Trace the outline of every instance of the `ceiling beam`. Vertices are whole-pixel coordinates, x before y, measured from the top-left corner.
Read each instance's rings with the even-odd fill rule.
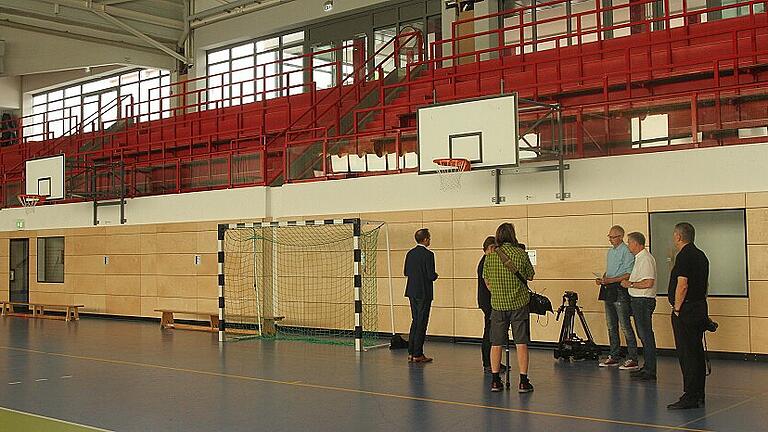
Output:
[[[155,16],[147,13],[130,10],[99,3],[95,3],[90,0],[39,0],[45,3],[52,4],[54,8],[58,6],[70,7],[82,10],[106,13],[114,17],[129,19],[142,22],[149,24],[180,30],[184,30],[184,23],[179,20]]]
[[[72,26],[56,23],[49,21],[20,16],[16,16],[0,13],[0,22],[7,27],[47,34],[55,36],[121,47],[125,47],[150,52],[157,52],[156,48],[148,46],[146,43],[130,35],[102,32],[81,27],[79,28]]]
[[[270,8],[295,1],[296,0],[232,0],[229,4],[216,7],[191,15],[187,19],[192,29],[198,28],[204,26],[220,21],[236,17],[237,16],[253,12]]]
[[[168,47],[146,35],[140,31],[125,23],[121,20],[102,11],[94,10],[92,12],[106,20],[114,24],[154,47],[164,52],[170,56],[173,57],[187,65],[191,65],[192,61]]]
[[[85,34],[81,29],[85,29],[94,31],[104,35],[111,34],[115,36],[114,40],[119,40],[127,36],[125,33],[117,31],[114,27],[106,24],[102,25],[94,21],[87,21],[82,18],[78,19],[77,17],[60,15],[42,10],[35,10],[23,7],[16,4],[5,4],[0,0],[0,14],[4,14],[10,16],[14,16],[33,19],[38,21],[34,25],[44,25],[43,22],[47,21],[53,24],[59,25],[59,28],[66,26],[64,31]],[[156,40],[167,42],[173,42],[175,41],[164,36],[155,35]]]

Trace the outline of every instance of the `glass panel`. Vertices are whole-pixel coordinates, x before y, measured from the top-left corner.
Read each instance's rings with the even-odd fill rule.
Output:
[[[251,41],[249,43],[232,48],[231,55],[232,59],[236,58],[253,55],[254,53],[254,45]]]
[[[278,63],[276,63],[279,54],[277,51],[273,51],[257,55],[256,60],[257,65],[256,70],[256,76],[259,80],[259,89],[267,93],[262,96],[268,99],[273,98],[278,96],[277,92],[272,91],[279,88]]]
[[[48,101],[52,101],[59,100],[63,98],[63,91],[61,90],[57,90],[59,91],[55,91],[48,93]]]
[[[675,224],[682,222],[690,222],[696,230],[695,245],[707,255],[710,264],[709,275],[709,295],[747,296],[747,284],[745,212],[742,208],[735,210],[721,210],[686,212],[650,213],[650,249],[657,262],[657,279],[658,293],[663,295],[668,292],[670,274],[677,252],[672,242],[672,236]]]
[[[33,105],[37,105],[44,104],[47,102],[47,94],[39,94],[41,95],[37,95],[33,96]]]
[[[45,283],[64,283],[64,250],[65,244],[64,237],[50,237],[48,238],[38,238],[37,278],[38,282]]]
[[[282,77],[283,95],[291,94],[290,95],[302,93],[304,90],[303,88],[305,72],[303,70],[305,57],[299,57],[303,55],[303,46],[288,48],[283,51],[283,73]]]
[[[440,44],[435,44],[433,48],[431,48],[433,43],[442,39],[442,17],[439,15],[427,18],[427,44],[425,48],[425,57],[430,58],[432,49],[435,50],[435,54],[438,58],[442,56],[442,48]]]
[[[305,32],[301,31],[299,32],[293,33],[282,36],[283,44],[284,45],[288,45],[294,43],[303,41],[304,37],[304,33]]]
[[[132,83],[138,81],[139,77],[139,71],[134,71],[136,72],[132,72],[122,75],[120,79],[121,80],[121,84],[125,84]]]
[[[392,72],[395,68],[395,62],[393,57],[394,51],[394,44],[388,43],[396,36],[397,32],[395,27],[389,27],[391,28],[386,28],[374,30],[374,39],[375,65],[382,67],[385,74]]]
[[[279,37],[275,37],[269,39],[261,40],[256,42],[256,47],[257,53],[259,53],[277,48],[279,45]]]
[[[65,89],[64,94],[65,92],[65,97],[77,96],[80,95],[81,91],[81,87],[79,85]]]
[[[224,49],[226,50],[215,51],[208,54],[207,62],[210,66],[210,64],[216,63],[228,60],[230,54],[228,49]]]
[[[335,53],[332,44],[315,46],[313,50],[316,54],[312,56],[312,69],[313,80],[316,84],[317,89],[325,89],[333,87],[335,82],[335,66],[333,63],[335,60]]]

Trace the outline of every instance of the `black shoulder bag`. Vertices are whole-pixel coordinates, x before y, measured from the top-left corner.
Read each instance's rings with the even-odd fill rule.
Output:
[[[547,312],[553,312],[553,308],[550,300],[545,296],[535,292],[530,289],[526,280],[512,262],[508,255],[499,247],[496,251],[505,267],[514,274],[529,291],[530,295],[529,308],[530,313],[541,315],[546,315]]]

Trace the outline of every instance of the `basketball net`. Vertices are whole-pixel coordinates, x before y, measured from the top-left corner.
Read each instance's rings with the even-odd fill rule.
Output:
[[[460,190],[461,188],[461,179],[464,172],[470,170],[470,162],[466,159],[455,159],[444,158],[432,160],[438,167],[437,171],[440,177],[441,186],[441,190],[445,192]]]
[[[24,207],[26,214],[31,214],[35,212],[35,207],[41,204],[45,201],[45,196],[39,195],[22,194],[17,196],[19,203]]]

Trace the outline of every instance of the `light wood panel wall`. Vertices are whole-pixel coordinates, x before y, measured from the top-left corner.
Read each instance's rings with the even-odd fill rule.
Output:
[[[299,216],[285,219],[307,219],[353,217],[387,222],[391,249],[395,327],[398,332],[407,333],[410,322],[410,310],[404,292],[403,262],[406,253],[414,244],[413,233],[421,227],[430,228],[439,276],[429,327],[432,336],[480,337],[482,333],[482,314],[476,306],[476,268],[481,255],[481,242],[503,222],[514,222],[520,240],[539,253],[534,288],[547,294],[557,306],[564,290],[576,291],[598,343],[607,344],[604,313],[591,272],[603,270],[608,245],[606,234],[611,225],[620,224],[628,231],[648,232],[648,213],[653,211],[746,208],[749,275],[749,298],[713,298],[709,300],[711,316],[720,323],[720,331],[708,337],[710,349],[722,351],[768,353],[768,335],[760,330],[768,325],[768,194],[760,193],[638,199],[474,208],[332,215]],[[33,301],[85,303],[87,312],[119,315],[156,316],[154,308],[174,308],[204,312],[214,311],[217,307],[216,222],[191,223],[59,230],[9,232],[0,234],[0,300],[8,297],[8,264],[9,238],[30,237],[30,296]],[[36,283],[36,236],[66,236],[64,285]],[[379,329],[389,330],[389,293],[384,233],[379,237],[377,265]],[[659,298],[654,320],[658,346],[673,348],[669,311],[665,298]],[[542,341],[556,341],[561,325],[551,317],[532,324],[533,338]],[[194,266],[194,255],[202,255],[202,265]],[[104,256],[110,256],[109,265],[104,265]]]

